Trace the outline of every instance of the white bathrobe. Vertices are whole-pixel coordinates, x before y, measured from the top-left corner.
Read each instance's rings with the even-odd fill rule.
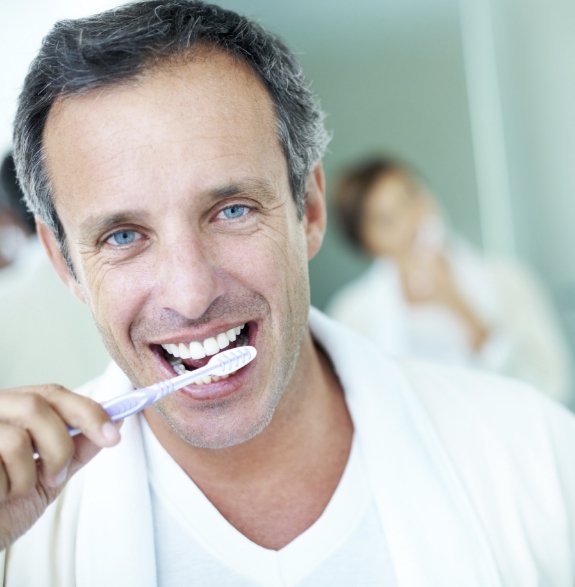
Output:
[[[362,274],[344,286],[329,300],[326,310],[329,315],[372,340],[382,352],[396,356],[411,356],[444,363],[470,366],[521,379],[567,405],[574,400],[568,347],[548,294],[527,269],[518,263],[499,259],[486,259],[464,243],[456,239],[447,252],[449,264],[458,289],[476,314],[490,330],[490,336],[479,353],[471,348],[467,331],[461,321],[445,307],[437,304],[408,304],[404,299],[399,272],[395,264],[387,260],[377,260]]]
[[[345,392],[398,583],[402,587],[572,586],[575,582],[575,419],[569,412],[524,385],[494,376],[472,373],[463,369],[383,359],[368,342],[312,310],[309,321],[315,338],[331,357]],[[138,416],[125,421],[120,446],[103,451],[73,479],[40,521],[0,558],[0,574],[6,587],[153,587],[156,583],[154,538],[143,441]],[[85,390],[100,399],[114,395],[131,385],[114,365]]]

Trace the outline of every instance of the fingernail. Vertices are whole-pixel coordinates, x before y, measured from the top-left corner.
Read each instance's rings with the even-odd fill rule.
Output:
[[[101,429],[101,433],[105,440],[111,444],[116,443],[120,438],[119,432],[114,424],[110,422],[107,422],[102,425]]]

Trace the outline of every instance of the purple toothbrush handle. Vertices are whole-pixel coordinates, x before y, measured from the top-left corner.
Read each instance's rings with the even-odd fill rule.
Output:
[[[120,420],[137,411],[145,407],[148,399],[143,393],[129,393],[122,396],[114,398],[103,403],[102,406],[109,415],[111,420],[114,421]]]
[[[106,401],[101,404],[110,417],[111,421],[117,421],[139,412],[159,399],[174,390],[174,384],[169,380],[144,388],[133,390],[124,394]],[[69,431],[70,436],[75,436],[81,432],[76,428],[70,428]]]

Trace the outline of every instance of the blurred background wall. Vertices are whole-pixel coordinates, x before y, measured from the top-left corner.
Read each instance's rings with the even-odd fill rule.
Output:
[[[575,188],[575,76],[575,2],[571,0],[358,0],[349,3],[330,0],[221,0],[221,4],[251,16],[281,36],[298,53],[328,116],[327,123],[334,136],[325,163],[329,190],[340,166],[374,149],[391,151],[412,163],[426,176],[453,224],[464,236],[488,252],[518,257],[535,271],[551,291],[571,346],[575,350],[575,233],[572,222]],[[4,3],[0,9],[2,83],[0,87],[0,148],[9,149],[15,102],[24,73],[44,34],[56,19],[79,16],[114,6],[116,2],[97,0],[22,0]],[[366,262],[348,250],[332,221],[322,250],[311,265],[313,303],[321,308],[335,289],[362,271]]]

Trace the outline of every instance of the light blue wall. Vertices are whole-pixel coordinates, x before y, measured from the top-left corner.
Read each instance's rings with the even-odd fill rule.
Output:
[[[454,0],[403,0],[344,2],[296,0],[288,3],[241,0],[226,0],[222,4],[249,15],[256,15],[260,22],[281,36],[298,54],[328,116],[327,123],[334,136],[325,161],[329,199],[330,188],[341,166],[373,150],[388,150],[410,161],[426,175],[453,223],[475,243],[480,244],[480,236],[472,150],[457,5]],[[311,264],[312,302],[322,308],[334,290],[362,270],[366,261],[356,257],[342,240],[336,225],[332,219],[321,251]]]

